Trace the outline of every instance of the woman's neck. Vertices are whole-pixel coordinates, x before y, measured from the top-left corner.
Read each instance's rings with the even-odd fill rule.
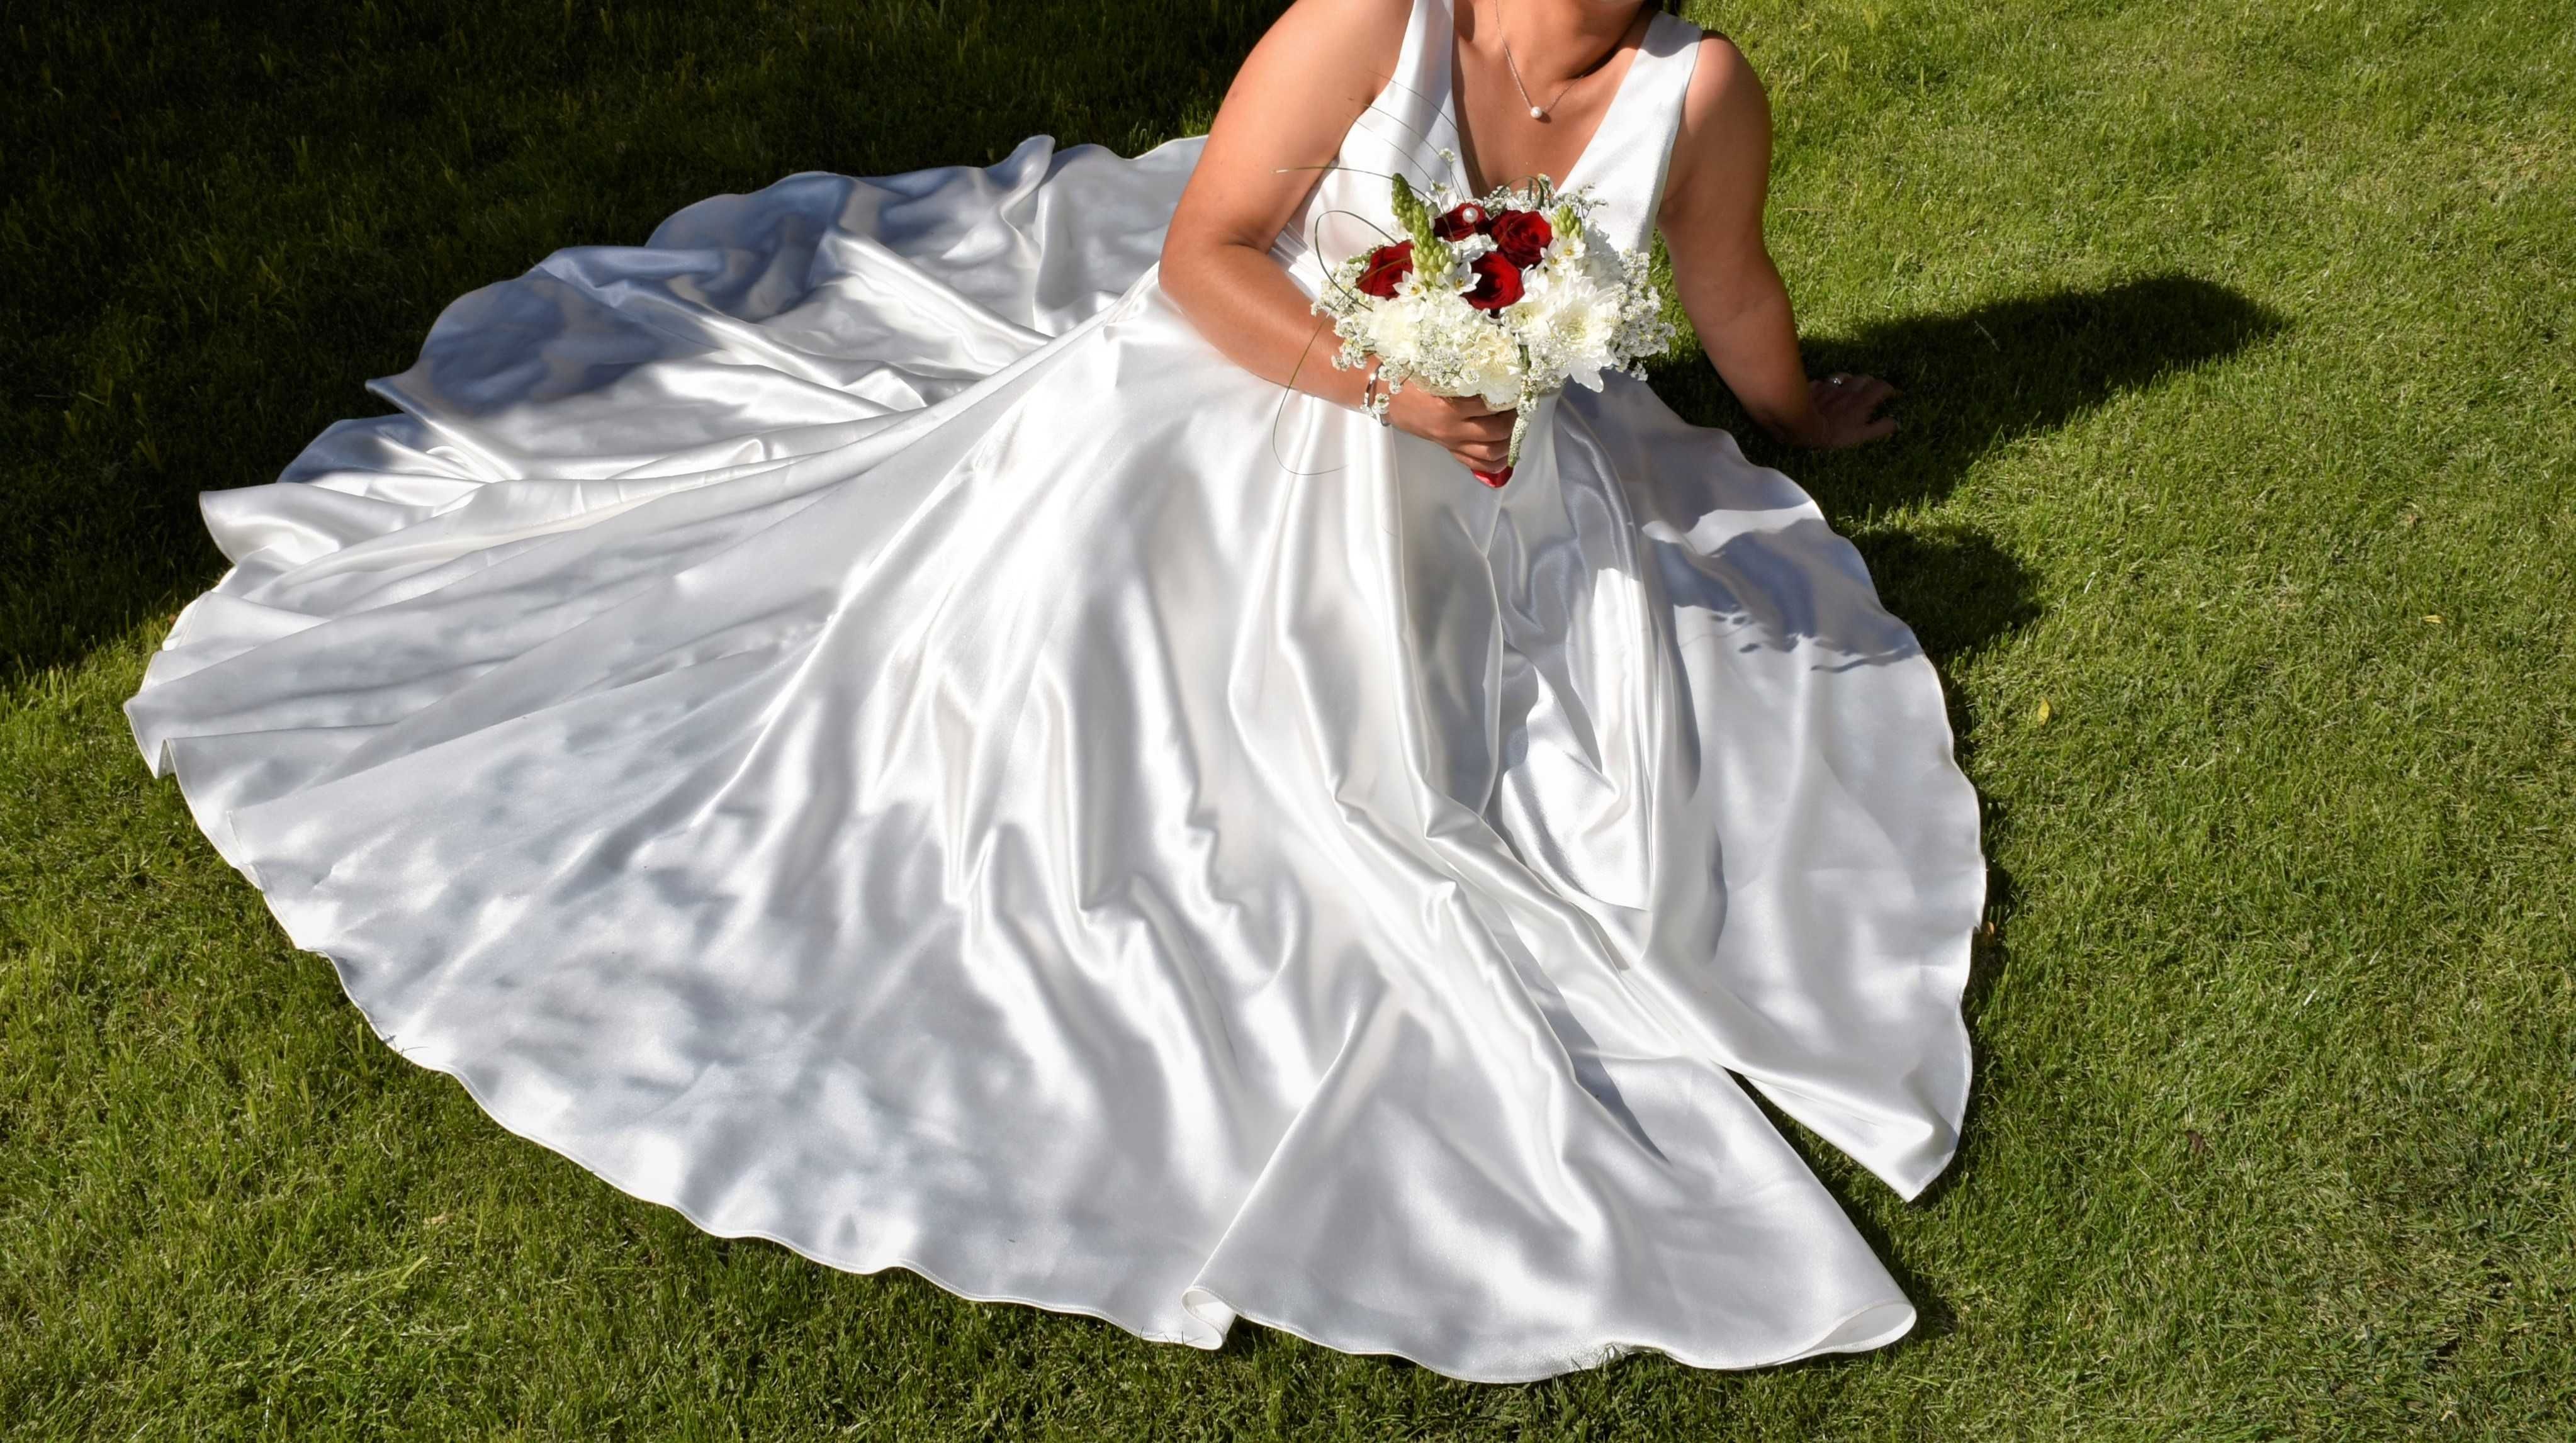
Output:
[[[1533,90],[1553,91],[1568,81],[1597,69],[1614,55],[1644,7],[1638,3],[1614,3],[1610,0],[1472,0],[1464,9],[1463,37],[1473,44],[1508,44],[1523,80]]]

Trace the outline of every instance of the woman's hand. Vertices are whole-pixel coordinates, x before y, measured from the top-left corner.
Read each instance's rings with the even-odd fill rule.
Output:
[[[1817,449],[1842,449],[1881,439],[1897,429],[1894,419],[1878,415],[1880,408],[1901,393],[1889,383],[1876,377],[1838,373],[1809,382],[1812,416],[1808,423],[1786,437],[1795,443]]]
[[[1435,395],[1412,385],[1397,391],[1386,415],[1391,425],[1439,445],[1471,471],[1491,474],[1503,471],[1516,413],[1512,409],[1495,410],[1477,397],[1452,398]]]

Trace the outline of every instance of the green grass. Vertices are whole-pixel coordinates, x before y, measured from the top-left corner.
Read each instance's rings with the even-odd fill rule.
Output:
[[[1219,1355],[1145,1344],[1094,1321],[958,1302],[908,1275],[835,1275],[763,1244],[714,1241],[486,1122],[458,1088],[375,1043],[319,958],[294,952],[132,751],[117,710],[178,604],[218,574],[192,495],[265,480],[330,419],[374,410],[359,381],[403,368],[442,302],[569,243],[634,240],[683,202],[811,167],[863,173],[997,157],[1028,132],[1133,148],[1201,126],[1270,7],[1223,0],[1024,4],[63,4],[0,24],[0,439],[0,1425],[29,1437],[410,1436],[1332,1438],[2508,1438],[2576,1436],[2576,681],[2576,31],[2552,3],[2201,0],[1727,0],[1693,10],[1737,36],[1770,80],[1781,124],[1774,238],[1821,365],[1884,371],[1909,389],[1896,443],[1834,458],[1755,450],[1806,480],[1939,659],[1987,813],[1997,901],[1969,1000],[1980,1070],[1965,1149],[1949,1178],[1913,1206],[1807,1148],[1925,1311],[1916,1336],[1881,1353],[1736,1376],[1649,1359],[1527,1387],[1478,1387],[1246,1327]],[[1705,375],[1673,367],[1661,384],[1703,420],[1733,414]]]

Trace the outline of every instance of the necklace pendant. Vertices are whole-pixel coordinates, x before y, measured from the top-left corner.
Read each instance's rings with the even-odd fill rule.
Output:
[[[1545,116],[1544,108],[1533,105],[1529,110],[1530,117],[1535,120],[1543,120]]]

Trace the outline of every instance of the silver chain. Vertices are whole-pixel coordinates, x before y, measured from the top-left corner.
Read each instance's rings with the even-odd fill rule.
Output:
[[[1508,28],[1501,1],[1497,0],[1497,31],[1510,74],[1532,119],[1544,119],[1580,76],[1570,77],[1546,106],[1539,105],[1530,96],[1517,65],[1516,59],[1508,38]]]

